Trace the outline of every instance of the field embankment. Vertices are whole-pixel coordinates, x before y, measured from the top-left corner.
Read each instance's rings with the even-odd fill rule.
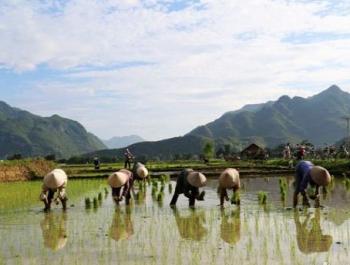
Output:
[[[24,181],[42,177],[55,167],[55,163],[53,162],[40,159],[35,160],[26,160],[10,161],[0,162],[0,182]]]

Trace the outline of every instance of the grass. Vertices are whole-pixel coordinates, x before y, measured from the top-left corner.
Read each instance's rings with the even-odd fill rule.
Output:
[[[259,204],[264,205],[266,205],[267,201],[267,193],[263,191],[259,191],[258,194],[258,200]]]
[[[349,190],[350,188],[350,179],[348,178],[347,178],[343,180],[343,183],[347,190]]]
[[[240,205],[240,195],[239,191],[237,191],[233,192],[233,193],[230,200],[231,201],[231,205],[232,204]]]
[[[247,161],[227,162],[222,159],[212,159],[209,165],[205,164],[201,161],[197,160],[190,160],[168,161],[149,161],[146,165],[152,176],[152,172],[173,171],[177,171],[181,170],[185,168],[191,168],[199,170],[223,168],[231,167],[248,168],[257,168],[261,167],[268,168],[273,168],[278,167],[282,164],[282,160],[257,161]],[[105,176],[124,167],[124,164],[119,162],[120,163],[102,163],[100,169],[101,170],[95,170],[93,164],[84,164],[62,165],[58,165],[65,170],[70,177],[98,177]],[[167,182],[170,176],[168,175],[161,175],[160,178]]]
[[[44,205],[39,200],[39,196],[41,192],[42,181],[31,181],[29,182],[22,182],[0,183],[0,212],[4,211],[26,209],[30,207]],[[81,196],[85,194],[89,193],[94,190],[98,190],[102,188],[106,185],[104,180],[69,180],[67,187],[67,195],[69,199],[73,199]]]
[[[288,188],[287,180],[284,178],[280,178],[279,181],[279,185],[281,197],[281,199],[284,203],[286,200]]]

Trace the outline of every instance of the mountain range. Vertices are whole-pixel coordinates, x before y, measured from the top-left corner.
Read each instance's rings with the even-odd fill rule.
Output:
[[[272,147],[289,142],[297,143],[303,140],[308,140],[316,145],[320,145],[333,143],[346,136],[346,123],[343,117],[350,116],[350,94],[341,90],[338,86],[334,85],[320,93],[311,97],[305,98],[296,96],[292,98],[286,95],[282,96],[277,100],[259,104],[247,105],[238,110],[227,112],[213,122],[197,127],[182,137],[173,138],[152,142],[143,142],[130,145],[129,148],[136,156],[141,156],[156,157],[166,159],[173,157],[176,154],[200,154],[202,150],[204,143],[212,140],[217,148],[226,144],[230,144],[235,151],[239,151],[249,144],[253,142],[265,147]],[[112,150],[103,150],[86,155],[111,156],[123,156],[123,149],[114,149]]]
[[[11,107],[4,102],[0,101],[0,158],[2,159],[10,156],[14,154],[20,154],[25,157],[32,156],[39,156],[54,155],[58,158],[62,158],[94,151],[107,148],[96,136],[90,133],[78,122],[55,115],[48,117],[42,117],[20,109]]]
[[[126,147],[132,144],[145,141],[144,139],[137,135],[131,135],[127,136],[113,137],[108,140],[103,140],[103,142],[107,147],[111,149],[116,148],[121,148]]]

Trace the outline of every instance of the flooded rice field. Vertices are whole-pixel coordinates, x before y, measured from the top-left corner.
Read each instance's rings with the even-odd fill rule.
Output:
[[[168,206],[171,199],[170,191],[175,189],[175,182],[166,183],[160,196],[160,183],[155,193],[155,184],[146,184],[146,193],[135,183],[136,200],[128,208],[123,204],[116,208],[113,203],[110,192],[106,193],[106,180],[73,180],[68,183],[69,209],[64,213],[59,206],[55,205],[49,214],[42,211],[43,206],[38,200],[41,182],[33,182],[0,184],[0,264],[235,264],[349,264],[350,256],[350,192],[341,180],[334,182],[327,193],[321,200],[322,208],[291,209],[293,187],[291,178],[287,178],[287,193],[283,202],[280,191],[279,178],[242,179],[243,187],[240,193],[241,206],[237,207],[226,202],[226,207],[223,211],[218,207],[219,201],[216,191],[217,180],[209,180],[204,202],[196,202],[196,210],[188,209],[188,200],[181,194],[176,209],[172,209]],[[265,191],[267,195],[267,205],[260,205],[258,199],[258,191]],[[87,198],[91,199],[91,205],[87,210],[85,202]]]

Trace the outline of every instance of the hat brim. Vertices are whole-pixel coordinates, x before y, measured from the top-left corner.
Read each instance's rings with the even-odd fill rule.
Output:
[[[319,166],[314,166],[310,171],[310,175],[313,182],[320,186],[327,186],[331,181],[331,177],[327,169],[324,168]]]
[[[148,171],[146,167],[144,166],[141,166],[137,167],[136,171],[137,175],[141,178],[146,178],[148,175]]]
[[[123,186],[124,185],[125,185],[129,178],[129,176],[126,172],[118,171],[119,172],[115,172],[108,177],[108,181],[107,181],[109,185],[113,188],[118,188]]]
[[[221,173],[221,174],[219,178],[219,187],[222,188],[234,188],[239,189],[240,187],[240,180],[239,173],[236,169],[230,168],[226,169]]]
[[[187,176],[187,180],[190,185],[198,188],[206,186],[207,181],[206,177],[202,173],[194,171],[191,171]]]
[[[68,178],[65,172],[61,169],[54,169],[45,176],[43,180],[45,186],[50,189],[56,189],[62,186],[67,183],[67,180]]]

